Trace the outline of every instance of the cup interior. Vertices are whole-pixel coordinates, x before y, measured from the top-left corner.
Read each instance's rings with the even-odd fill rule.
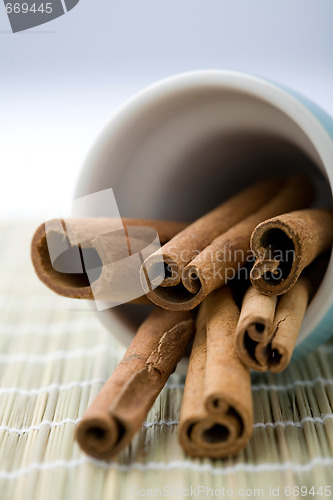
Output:
[[[176,82],[168,81],[145,91],[127,104],[113,119],[96,144],[86,162],[76,190],[76,198],[109,188],[113,189],[121,216],[170,219],[185,221],[193,221],[251,182],[265,175],[301,172],[309,174],[316,186],[320,204],[327,205],[332,203],[332,196],[327,174],[327,168],[313,141],[297,122],[273,98],[269,99],[247,89],[245,85],[232,85],[230,80],[219,82],[193,78]],[[97,313],[100,318],[123,345],[128,346],[138,325],[147,314],[150,307],[124,305],[119,307]],[[306,337],[312,327],[309,318],[319,307],[312,305],[321,300],[333,300],[320,287],[310,305],[302,326],[301,339]],[[86,205],[84,215],[94,216],[94,206]],[[186,371],[187,360],[183,359],[178,371]]]

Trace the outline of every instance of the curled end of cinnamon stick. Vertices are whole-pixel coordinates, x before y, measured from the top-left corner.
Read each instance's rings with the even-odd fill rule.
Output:
[[[204,282],[204,277],[200,270],[195,266],[190,263],[189,265],[185,267],[182,273],[182,281],[186,289],[191,293],[196,294],[203,288]]]
[[[198,419],[192,418],[188,418],[182,422],[179,431],[179,439],[180,443],[188,455],[199,457],[205,457],[222,458],[236,454],[243,448],[251,436],[252,432],[252,415],[246,412],[246,408],[237,408],[232,402],[228,403],[224,394],[211,394],[205,403],[208,413],[206,417]]]
[[[103,414],[87,417],[79,423],[76,429],[76,438],[82,450],[86,452],[87,454],[96,458],[109,458],[116,453],[118,449],[122,448],[124,439],[127,433],[123,424],[112,416],[107,414],[103,415]],[[113,452],[110,454],[110,449]]]
[[[251,248],[257,259],[251,273],[251,280],[254,286],[262,293],[268,295],[280,295],[286,293],[294,286],[302,271],[318,257],[331,249],[333,241],[333,209],[313,208],[286,213],[265,221],[258,225],[254,230],[251,237]]]
[[[261,294],[268,295],[280,295],[286,293],[296,282],[302,270],[300,266],[302,249],[299,235],[295,232],[286,224],[282,221],[276,218],[265,221],[258,225],[253,232],[250,241],[251,248],[254,254],[257,259],[250,273],[250,278],[253,285]]]
[[[57,271],[51,261],[48,246],[47,238],[51,241],[55,248],[60,247],[66,240],[66,231],[59,229],[60,220],[48,221],[48,237],[46,233],[46,227],[44,223],[39,226],[33,237],[31,245],[31,258],[36,273],[40,280],[49,288],[60,295],[72,298],[85,299],[92,299],[93,296],[88,276],[85,272],[73,273],[66,273]],[[65,268],[67,260],[69,266],[73,260],[73,252],[79,252],[79,247],[70,247],[69,243],[66,255],[62,254],[62,264]]]
[[[162,253],[161,251],[157,251],[146,259],[143,264],[143,268],[145,269],[146,278],[149,279],[149,287],[154,288],[158,285],[163,287],[176,286],[180,281],[180,274],[179,269],[177,264],[171,257],[167,255]]]
[[[140,271],[140,276],[142,285],[150,301],[162,308],[174,311],[188,311],[193,309],[201,303],[207,293],[204,292],[200,278],[196,276],[192,276],[192,282],[196,280],[194,286],[188,285],[187,281],[183,279],[184,270],[179,263],[168,254],[161,251],[157,251],[146,259],[143,264]]]
[[[241,360],[248,367],[257,371],[265,371],[268,369],[267,362],[267,354],[265,350],[274,333],[273,325],[276,305],[277,300],[276,296],[266,296],[259,293],[254,287],[250,286],[244,295],[241,312],[236,331],[236,340],[237,350]]]
[[[248,330],[246,329],[238,334],[236,341],[238,353],[243,363],[249,368],[260,372],[264,372],[268,370],[266,355],[261,356],[258,352],[258,347],[262,344],[258,341],[253,339]],[[266,346],[266,342],[262,345]]]
[[[283,344],[279,345],[276,342],[274,348],[270,347],[268,356],[269,360],[269,368],[271,372],[276,373],[283,371],[288,365],[290,361],[292,354],[293,350],[287,348],[289,347]]]
[[[240,358],[245,365],[257,371],[262,372],[268,371],[275,372],[279,372],[285,369],[288,365],[291,359],[304,316],[313,288],[313,281],[310,281],[306,276],[301,276],[295,285],[285,294],[280,297],[275,310],[276,296],[261,296],[252,286],[246,293],[243,302],[241,317],[245,316],[244,321],[240,321],[237,330],[237,347]],[[255,297],[255,293],[259,294],[253,304],[253,311],[256,301],[258,309],[262,308],[264,314],[273,319],[268,336],[260,338],[249,334],[249,330],[245,331],[242,325],[247,324],[246,317],[253,317],[251,310],[251,303],[248,299],[249,296]]]
[[[164,309],[175,311],[189,311],[193,309],[202,302],[206,295],[202,287],[198,291],[197,293],[192,293],[186,288],[182,282],[181,282],[174,286],[158,286],[153,289],[152,283],[145,268],[145,262],[141,269],[141,282],[143,287],[147,288],[147,282],[149,287],[147,294],[148,299],[156,305]]]
[[[181,281],[176,286],[158,286],[153,289],[152,285],[153,281],[150,281],[150,289],[147,296],[152,302],[162,308],[177,311],[188,311],[193,309],[202,303],[202,302],[211,290],[206,282],[204,274],[201,270],[189,264],[182,271]],[[144,279],[147,279],[145,268],[146,260],[142,267],[142,275],[141,282],[144,283]]]

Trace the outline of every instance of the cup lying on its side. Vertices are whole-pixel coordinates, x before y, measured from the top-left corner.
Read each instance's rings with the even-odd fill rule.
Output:
[[[267,174],[299,172],[308,173],[316,184],[321,206],[332,204],[333,166],[333,119],[311,101],[284,86],[255,76],[236,72],[215,70],[193,72],[177,75],[152,85],[135,96],[117,112],[97,141],[84,164],[76,189],[76,198],[112,187],[122,217],[139,217],[186,221],[192,221],[216,206],[229,196],[251,182]],[[331,258],[323,280],[307,311],[297,342],[294,357],[303,356],[332,335],[333,309],[333,262]],[[125,305],[118,308],[98,312],[98,316],[124,346],[128,346],[139,322],[148,311],[138,306]],[[94,216],[94,206],[88,203],[79,216]],[[188,360],[184,357],[178,367],[179,372],[185,373]]]

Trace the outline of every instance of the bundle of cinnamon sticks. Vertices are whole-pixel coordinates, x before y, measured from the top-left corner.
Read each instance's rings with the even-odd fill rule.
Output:
[[[256,182],[191,224],[168,221],[122,219],[123,230],[114,219],[71,219],[50,221],[37,229],[32,241],[32,261],[38,277],[55,292],[68,297],[91,299],[98,297],[115,303],[124,298],[135,274],[134,286],[141,282],[141,294],[130,301],[156,305],[138,330],[123,358],[77,426],[76,438],[84,452],[98,458],[111,459],[127,446],[144,421],[149,410],[188,347],[192,343],[179,422],[179,443],[189,455],[204,457],[225,457],[236,454],[245,446],[251,436],[253,419],[250,370],[279,372],[284,369],[290,361],[306,310],[324,275],[333,239],[333,211],[329,208],[311,208],[315,193],[310,180],[300,174],[286,179],[270,178]],[[158,234],[160,246],[148,246],[139,228],[153,228]],[[114,270],[129,255],[129,263],[122,275]],[[141,258],[139,268],[132,265],[137,255]]]

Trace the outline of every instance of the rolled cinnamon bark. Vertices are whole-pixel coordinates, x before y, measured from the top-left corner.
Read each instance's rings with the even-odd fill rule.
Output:
[[[187,345],[194,332],[194,324],[190,313],[177,312],[177,313],[155,308],[141,326],[121,361],[97,397],[87,410],[76,429],[76,438],[80,446],[87,454],[100,459],[109,459],[113,457],[128,445],[135,434],[141,426],[150,408],[184,353]]]
[[[240,318],[237,328],[236,339],[238,354],[243,363],[250,368],[261,372],[270,371],[279,372],[285,369],[290,361],[313,288],[311,282],[307,277],[301,276],[294,286],[280,298],[275,309],[276,296],[262,296],[251,285],[244,298]],[[258,335],[253,335],[249,327],[260,317],[265,318],[265,327],[262,338]],[[250,295],[253,300],[249,300]]]
[[[269,369],[273,372],[279,372],[285,369],[290,361],[307,307],[311,291],[311,285],[306,277],[301,277],[291,289],[279,299],[274,322],[274,335],[271,342],[268,347],[268,350],[265,349],[263,354],[268,360]],[[259,361],[262,363],[264,359],[259,357]]]
[[[283,214],[260,223],[254,230],[251,237],[251,249],[257,259],[251,271],[251,281],[254,287],[261,293],[267,295],[280,295],[286,293],[296,282],[302,271],[318,256],[330,248],[333,242],[333,211],[328,209],[307,209]]]
[[[287,180],[271,200],[254,213],[232,227],[227,231],[216,238],[183,269],[182,276],[182,282],[174,287],[158,287],[146,294],[150,300],[161,307],[173,310],[190,310],[200,304],[209,293],[226,283],[229,279],[234,277],[250,256],[250,237],[253,230],[260,222],[271,216],[307,206],[311,203],[313,196],[313,188],[309,180],[301,175],[296,175]]]
[[[279,297],[272,295],[268,296],[262,295],[251,285],[245,294],[242,303],[241,312],[236,332],[236,339],[238,354],[245,365],[257,371],[268,371],[277,372],[281,371],[289,364],[298,336],[308,303],[313,297],[321,283],[326,271],[330,256],[330,251],[318,258],[308,267],[304,271],[294,286],[285,294]],[[260,318],[265,318],[261,324],[262,336],[254,334],[250,327],[257,321],[260,326]],[[278,304],[274,309],[273,304]]]
[[[242,363],[237,355],[235,341],[235,332],[239,315],[239,310],[228,287],[225,286],[209,295],[200,308],[197,320],[197,327],[186,378],[179,425],[179,441],[186,452],[192,456],[221,458],[236,454],[245,446],[252,433],[253,421],[253,415],[250,374],[248,369]]]
[[[251,284],[243,297],[241,311],[236,331],[236,343],[239,356],[243,363],[250,368],[259,371],[264,371],[267,364],[267,360],[264,361],[264,366],[261,366],[256,356],[256,350],[257,345],[267,346],[273,336],[274,330],[274,319],[277,300],[276,296],[267,296],[260,294]]]
[[[194,222],[180,232],[160,249],[145,260],[144,264],[148,274],[151,278],[152,285],[154,283],[155,267],[162,261],[165,266],[165,277],[160,286],[165,287],[174,286],[180,283],[183,268],[191,261],[207,246],[219,235],[255,211],[272,197],[283,183],[282,179],[274,178],[269,178],[257,182],[245,189],[241,191],[228,200],[224,202],[219,206]]]
[[[143,219],[135,219],[125,218],[121,220],[109,218],[79,218],[65,220],[55,219],[41,225],[36,231],[33,237],[31,247],[31,258],[37,275],[43,283],[55,292],[63,296],[80,299],[93,299],[94,295],[92,289],[93,275],[88,276],[87,271],[82,264],[82,251],[86,261],[90,262],[91,267],[96,269],[96,283],[100,277],[97,273],[103,274],[102,266],[111,262],[116,262],[128,257],[129,253],[134,253],[133,242],[140,243],[140,233],[136,233],[131,240],[132,245],[129,245],[128,231],[130,231],[135,227],[146,227],[157,231],[161,246],[186,227],[186,223]],[[144,294],[143,296],[132,301],[136,303],[150,303]],[[50,250],[54,252],[54,262],[51,262]],[[112,289],[116,291],[116,283]],[[123,225],[125,229],[119,229]]]

